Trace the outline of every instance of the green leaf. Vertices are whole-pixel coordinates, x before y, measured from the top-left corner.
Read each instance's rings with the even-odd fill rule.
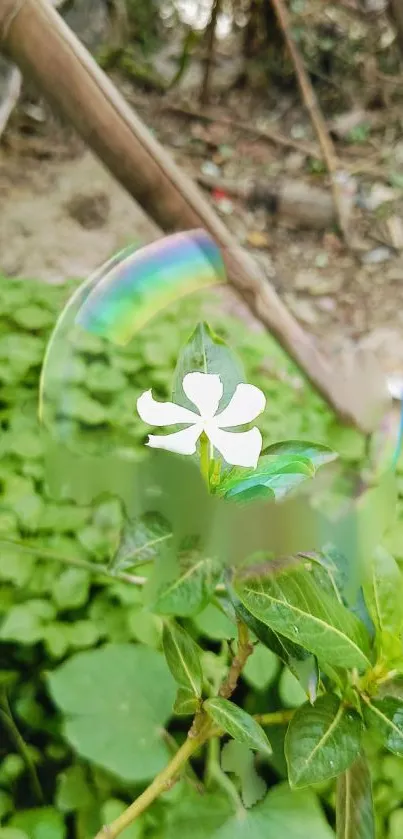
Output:
[[[181,687],[191,691],[195,697],[201,697],[203,677],[198,646],[183,628],[176,624],[172,623],[165,623],[163,631],[163,648],[169,668],[178,685]]]
[[[164,829],[164,839],[240,839],[283,839],[306,839],[310,836],[314,839],[334,839],[334,835],[320,808],[316,797],[309,791],[290,791],[288,784],[282,784],[272,788],[263,801],[247,811],[242,809],[235,813],[231,807],[228,796],[207,793],[202,796],[190,788],[169,811]]]
[[[304,659],[310,655],[303,648],[292,641],[269,628],[265,623],[257,619],[246,607],[235,594],[234,590],[230,588],[229,593],[237,615],[245,622],[248,627],[261,642],[266,647],[275,653],[285,664],[289,665],[293,660]]]
[[[42,639],[44,634],[44,625],[47,620],[51,620],[54,616],[54,612],[50,611],[48,617],[42,609],[37,610],[37,604],[45,602],[32,600],[25,603],[14,606],[9,610],[0,628],[0,640],[7,641],[14,641],[22,644],[33,645]]]
[[[298,679],[288,667],[284,667],[279,680],[278,690],[281,701],[284,706],[288,708],[296,708],[306,703],[307,697],[307,693],[300,683]]]
[[[379,631],[399,635],[403,627],[403,614],[401,606],[403,598],[403,578],[400,570],[394,558],[383,548],[379,547],[375,552],[370,568],[368,578],[364,583],[364,594],[366,603],[371,616],[376,626]]]
[[[245,744],[251,748],[271,755],[271,746],[264,731],[258,723],[247,713],[232,702],[226,699],[219,697],[207,699],[203,706],[210,718],[221,728],[233,737],[237,741]]]
[[[256,617],[275,631],[300,644],[319,658],[323,658],[330,663],[347,667],[368,668],[370,644],[366,627],[340,603],[318,587],[307,569],[298,569],[274,577],[257,580],[235,581],[235,589],[238,596],[248,610]]]
[[[306,479],[313,477],[315,471],[309,460],[286,455],[277,459],[267,456],[260,457],[257,469],[250,469],[235,467],[221,480],[216,490],[217,494],[225,498],[235,498],[240,501],[246,500],[250,501],[256,498],[272,498],[280,499]]]
[[[71,745],[80,755],[129,782],[144,781],[154,777],[167,762],[168,752],[161,738],[161,730],[167,722],[171,712],[175,694],[175,687],[163,656],[156,651],[141,646],[112,644],[103,648],[78,653],[48,675],[48,684],[53,701],[64,715],[64,733]]]
[[[265,691],[274,680],[277,674],[279,668],[279,664],[277,656],[263,645],[259,643],[254,646],[253,654],[248,658],[245,666],[242,672],[242,676],[251,687],[260,692]]]
[[[234,468],[226,475],[217,488],[217,493],[227,498],[235,497],[239,500],[251,500],[255,498],[272,497],[278,499],[282,498],[308,478],[312,478],[319,467],[337,458],[337,454],[327,447],[298,441],[287,441],[270,446],[263,451],[256,469]]]
[[[51,314],[43,308],[32,304],[19,308],[14,311],[12,316],[15,323],[19,326],[29,331],[39,330],[51,325],[53,322],[53,318]]]
[[[202,372],[219,375],[223,385],[223,396],[219,405],[220,412],[229,402],[238,384],[247,380],[242,365],[223,340],[213,333],[207,323],[199,323],[180,353],[175,370],[172,397],[174,402],[194,411],[194,404],[187,398],[182,385],[184,376],[190,372]]]
[[[69,767],[57,777],[57,790],[55,802],[57,807],[63,812],[72,812],[90,806],[93,800],[92,792],[89,786],[87,774],[83,766],[79,765],[74,765]]]
[[[214,590],[221,570],[219,564],[210,559],[201,558],[192,565],[184,570],[177,578],[157,589],[157,594],[152,604],[153,611],[162,615],[171,615],[181,617],[188,617],[196,614],[206,607]]]
[[[14,808],[13,800],[11,796],[3,790],[0,790],[0,825],[4,818],[12,812]],[[1,835],[1,828],[0,830],[0,837]]]
[[[155,559],[158,555],[161,548],[172,536],[171,529],[167,521],[157,513],[147,513],[139,519],[125,521],[119,546],[110,563],[110,570],[117,572]]]
[[[305,441],[291,440],[274,444],[267,447],[263,450],[263,455],[275,457],[284,456],[292,456],[296,458],[303,458],[310,461],[315,470],[324,465],[333,461],[338,458],[338,454],[330,448],[323,445]]]
[[[56,580],[52,592],[53,599],[60,610],[79,608],[87,603],[90,585],[90,575],[85,569],[71,567],[61,572],[60,576]]]
[[[47,530],[54,533],[62,533],[75,532],[87,523],[90,513],[89,508],[82,508],[71,504],[48,504],[43,511],[39,524],[39,530]]]
[[[387,697],[383,699],[377,699],[367,700],[363,705],[364,720],[370,732],[372,732],[385,748],[398,755],[403,755],[403,701],[392,697]]]
[[[0,839],[30,839],[27,833],[22,831],[17,828],[7,827],[0,827]]]
[[[64,823],[63,817],[53,807],[44,807],[23,811],[15,814],[10,821],[10,827],[17,828],[27,833],[30,839],[66,839],[67,833],[67,829]]]
[[[193,617],[192,621],[200,633],[204,636],[213,640],[228,640],[236,637],[237,632],[235,624],[218,608],[211,602],[202,612]]]
[[[200,700],[195,695],[192,689],[184,687],[179,687],[173,708],[174,712],[179,715],[182,716],[194,715],[199,708],[200,704]]]
[[[227,773],[235,774],[239,779],[241,783],[241,793],[243,804],[247,809],[251,807],[264,797],[267,790],[266,782],[258,775],[255,765],[255,755],[247,745],[233,740],[232,740],[224,744],[221,754],[221,767]]]
[[[89,426],[95,426],[104,424],[108,419],[108,412],[106,408],[97,401],[93,399],[82,390],[76,387],[69,388],[68,398],[62,404],[63,416],[78,420]]]
[[[337,780],[336,822],[337,839],[375,839],[375,824],[372,795],[371,778],[368,764],[365,755],[361,754],[349,768]]]
[[[362,728],[360,717],[355,711],[344,706],[339,698],[330,693],[317,699],[314,705],[307,703],[300,707],[295,713],[288,728],[285,740],[285,748],[290,784],[297,788],[324,781],[337,776],[351,765],[359,754]]]

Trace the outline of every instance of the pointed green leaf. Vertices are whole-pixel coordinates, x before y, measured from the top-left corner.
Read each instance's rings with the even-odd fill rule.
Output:
[[[201,696],[203,679],[198,646],[183,628],[176,624],[172,623],[165,623],[163,631],[163,648],[169,668],[174,678],[180,687],[185,688],[191,691],[196,698]]]
[[[329,694],[318,698],[314,705],[306,703],[297,710],[291,721],[286,734],[285,748],[290,784],[294,787],[303,787],[335,777],[349,767],[359,753],[361,740],[362,727],[359,715],[351,709],[345,707],[338,697]]]
[[[403,701],[392,697],[387,697],[383,699],[369,700],[363,705],[364,720],[368,728],[387,749],[396,754],[403,755]]]
[[[205,710],[212,720],[221,728],[229,734],[236,740],[247,745],[251,748],[259,751],[263,751],[270,754],[272,750],[270,744],[264,731],[258,723],[247,713],[232,702],[226,699],[219,697],[207,699],[203,706]]]
[[[290,491],[308,478],[312,478],[315,471],[309,460],[286,455],[278,458],[273,458],[266,456],[261,457],[256,469],[234,467],[220,482],[216,490],[217,494],[225,498],[235,498],[241,501],[257,498],[271,497],[278,499],[283,497]]]
[[[337,839],[375,839],[375,825],[370,772],[366,758],[362,753],[355,761],[337,780],[336,821]]]
[[[264,623],[256,618],[237,597],[233,589],[229,589],[229,594],[237,615],[241,618],[262,644],[272,651],[288,666],[293,670],[293,663],[299,660],[304,660],[311,657],[305,649],[279,633],[275,632]]]
[[[305,569],[298,569],[270,578],[243,581],[236,579],[234,587],[238,596],[246,608],[259,620],[268,625],[271,629],[300,644],[319,658],[322,658],[332,664],[347,667],[365,668],[369,666],[370,640],[365,626],[340,603],[336,597],[332,597],[317,586],[309,571]]]
[[[184,687],[179,687],[176,697],[173,709],[175,713],[181,716],[191,716],[195,714],[199,707],[199,700],[190,688]]]
[[[182,571],[178,577],[159,588],[152,605],[153,612],[162,615],[171,615],[181,617],[188,617],[196,614],[203,610],[207,605],[215,588],[220,572],[220,566],[211,559],[207,558],[200,558],[194,564]]]
[[[401,606],[403,599],[403,578],[400,570],[394,558],[383,547],[378,547],[374,554],[369,571],[368,579],[364,582],[364,592],[365,600],[371,616],[379,632],[387,632],[399,635],[403,626],[403,611]]]
[[[116,572],[121,571],[139,564],[153,560],[157,557],[161,548],[172,536],[171,530],[167,521],[159,514],[150,512],[138,519],[127,520],[124,524],[120,543],[109,565],[110,570]]]
[[[403,675],[399,675],[394,678],[382,683],[378,689],[377,695],[379,698],[392,697],[399,699],[403,701]]]
[[[289,456],[293,456],[297,458],[305,458],[311,462],[315,470],[324,465],[337,459],[338,455],[335,451],[328,447],[323,445],[305,441],[291,440],[274,444],[267,447],[263,450],[263,455],[268,456],[277,457],[285,455]]]
[[[180,353],[174,375],[173,394],[172,398],[174,402],[194,411],[194,405],[185,394],[183,388],[183,377],[190,372],[202,372],[219,375],[223,385],[223,395],[219,407],[220,412],[228,404],[238,384],[247,380],[241,363],[222,339],[213,333],[207,323],[199,323]]]

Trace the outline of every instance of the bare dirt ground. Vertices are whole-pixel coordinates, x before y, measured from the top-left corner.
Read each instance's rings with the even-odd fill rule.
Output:
[[[18,119],[11,123],[0,149],[0,271],[7,275],[42,279],[49,282],[59,282],[68,277],[85,277],[118,249],[134,240],[146,243],[159,235],[156,227],[87,149],[47,115],[44,125],[24,133]],[[267,277],[305,328],[330,350],[360,345],[374,351],[386,373],[403,373],[403,241],[392,249],[382,229],[391,217],[398,228],[403,224],[403,189],[390,190],[386,213],[370,216],[371,229],[376,230],[366,252],[377,250],[383,261],[366,263],[347,252],[334,232],[305,229],[263,211],[249,209],[242,200],[216,192],[206,194],[238,238],[264,266]],[[233,127],[170,113],[162,107],[160,98],[127,91],[144,121],[148,124],[186,172],[195,179],[211,163],[220,176],[234,181],[249,174],[259,179],[293,178],[326,187],[326,175],[306,174],[303,157],[298,151],[281,148],[261,137],[252,137]],[[307,143],[315,140],[303,109],[283,108],[271,112],[271,125],[286,134],[299,127]],[[220,113],[237,120],[251,118],[250,104],[235,94],[220,106]],[[403,106],[392,133],[389,125],[388,148],[402,152],[401,131],[403,123]],[[368,191],[387,185],[374,164],[374,176],[363,175],[358,184]],[[369,224],[369,214],[356,209],[351,223],[365,232]],[[263,99],[251,114],[257,125],[268,108]],[[353,163],[365,162],[368,149],[354,149]],[[242,313],[232,298],[224,304]],[[385,142],[386,126],[379,142]]]

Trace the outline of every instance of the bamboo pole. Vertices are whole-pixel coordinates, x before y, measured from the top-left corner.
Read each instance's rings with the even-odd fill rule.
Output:
[[[116,178],[164,231],[202,227],[208,230],[222,249],[230,282],[245,300],[254,314],[270,331],[340,418],[367,431],[372,431],[374,417],[360,389],[358,380],[351,382],[349,387],[286,308],[254,259],[241,248],[192,181],[179,169],[169,155],[151,134],[59,15],[46,0],[0,0],[0,46],[26,77],[35,81],[44,97],[74,126],[79,134]]]

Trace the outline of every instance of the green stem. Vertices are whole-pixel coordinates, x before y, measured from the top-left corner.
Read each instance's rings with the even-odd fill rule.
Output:
[[[244,808],[241,799],[235,786],[227,774],[222,769],[220,763],[220,743],[219,738],[215,737],[209,740],[208,749],[208,759],[206,777],[206,785],[214,780],[226,793],[233,803],[237,814],[244,814]]]
[[[186,740],[169,763],[155,778],[149,786],[126,810],[111,823],[102,828],[94,839],[116,839],[124,829],[131,825],[139,815],[151,805],[155,799],[170,787],[188,760],[206,741],[211,736],[212,724],[206,720],[201,726],[196,736],[191,736],[193,725]]]
[[[205,433],[203,432],[200,438],[200,465],[201,473],[203,477],[206,482],[208,489],[210,485],[209,481],[210,481],[209,473],[210,469],[210,448],[209,441]]]
[[[51,551],[43,547],[26,545],[15,540],[0,538],[0,544],[11,546],[28,555],[37,556],[46,560],[59,562],[66,565],[82,568],[92,573],[102,576],[123,581],[135,585],[143,585],[147,582],[147,578],[129,574],[121,573],[111,573],[105,564],[95,563],[76,557],[68,557]]]
[[[272,712],[271,712],[254,715],[254,719],[258,722],[263,726],[280,725],[288,723],[293,717],[295,713],[294,709]]]
[[[35,766],[26,744],[14,720],[8,700],[7,696],[3,692],[1,699],[0,715],[5,725],[8,729],[25,763],[30,775],[32,787],[36,797],[41,804],[44,801],[43,794],[39,781]]]

